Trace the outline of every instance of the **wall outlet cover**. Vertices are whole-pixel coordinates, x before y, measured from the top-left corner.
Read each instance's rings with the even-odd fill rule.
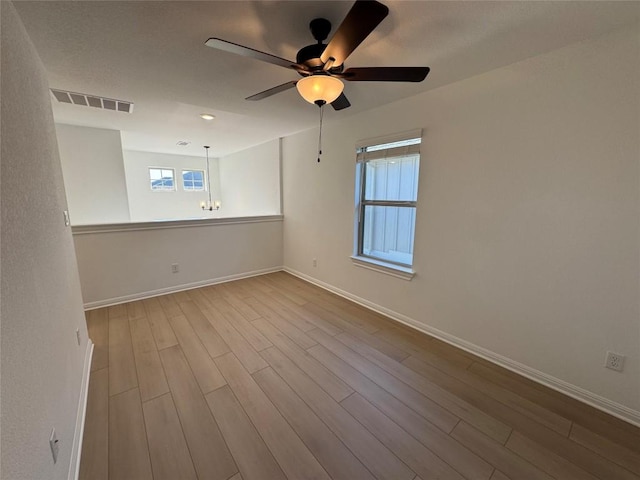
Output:
[[[625,356],[614,352],[608,351],[606,355],[605,367],[613,370],[621,372],[623,370],[624,364]]]

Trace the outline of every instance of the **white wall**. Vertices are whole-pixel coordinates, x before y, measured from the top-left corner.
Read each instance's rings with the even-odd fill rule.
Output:
[[[220,183],[222,190],[222,208],[224,216],[231,217],[281,214],[280,177],[280,143],[277,139],[221,158],[219,162],[220,176]]]
[[[57,124],[56,129],[71,220],[72,225],[116,223],[128,222],[130,219],[120,132],[116,130],[112,130]]]
[[[86,233],[74,232],[75,242],[84,301],[88,307],[126,301],[130,299],[157,294],[267,271],[278,270],[282,265],[282,217],[272,217],[230,221],[220,220],[216,224],[197,222],[142,226],[154,228]],[[171,270],[172,263],[179,264],[179,272],[174,274]],[[171,225],[176,228],[162,228]]]
[[[1,226],[1,369],[2,410],[1,423],[1,462],[0,477],[4,479],[68,479],[85,356],[88,341],[71,230],[63,221],[63,211],[67,206],[49,92],[44,69],[11,2],[0,2],[2,42],[1,61],[2,78],[1,91]],[[58,463],[54,465],[48,442],[51,428],[55,427],[60,443]],[[76,328],[81,332],[81,345],[76,344]]]
[[[206,179],[206,160],[203,148],[203,157],[197,157],[124,150],[124,167],[129,198],[129,205],[132,222],[140,222],[157,220],[206,218],[226,216],[224,205],[219,211],[203,211],[200,207],[200,201],[208,201],[208,192],[184,191],[182,184],[182,169],[189,169],[204,170]],[[151,191],[148,167],[158,167],[174,169],[176,191]],[[220,199],[220,179],[218,167],[218,159],[210,158],[210,172],[213,201]]]
[[[546,54],[389,105],[325,124],[322,163],[315,163],[316,129],[283,139],[284,231],[285,266],[412,319],[415,323],[453,336],[632,409],[640,416],[639,212],[639,126],[640,96],[637,27]],[[424,128],[416,229],[415,266],[418,275],[410,282],[354,266],[349,259],[353,244],[355,147],[356,140],[416,129]],[[623,374],[603,368],[606,350],[628,355]],[[312,268],[312,258],[317,258],[318,268]]]

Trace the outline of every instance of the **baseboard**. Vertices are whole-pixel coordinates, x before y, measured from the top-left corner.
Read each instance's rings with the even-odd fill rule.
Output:
[[[87,407],[89,380],[94,345],[92,341],[88,339],[83,368],[83,374],[77,411],[77,416],[69,468],[68,480],[77,480],[79,475],[79,470],[83,437],[86,414]]]
[[[230,275],[222,277],[168,287],[160,289],[132,294],[108,299],[85,303],[84,306],[85,311],[119,304],[153,297],[173,293],[231,281],[275,272],[284,270],[282,266],[277,266],[253,271]]]
[[[284,267],[283,270],[304,280],[386,316],[393,320],[466,351],[536,382],[596,408],[629,423],[640,427],[640,412],[557,378],[479,346],[430,326],[421,323],[409,317],[386,308],[321,281],[288,267]]]

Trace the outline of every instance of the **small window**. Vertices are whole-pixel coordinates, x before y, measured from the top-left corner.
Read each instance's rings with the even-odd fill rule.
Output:
[[[154,168],[149,168],[149,174],[151,190],[158,191],[171,191],[175,190],[174,175],[174,169]]]
[[[419,171],[421,135],[384,143],[362,146],[357,149],[357,204],[358,213],[356,221],[356,257],[373,260],[400,267],[411,268],[413,259]]]
[[[204,171],[200,170],[182,170],[183,186],[184,191],[205,191],[204,178]]]

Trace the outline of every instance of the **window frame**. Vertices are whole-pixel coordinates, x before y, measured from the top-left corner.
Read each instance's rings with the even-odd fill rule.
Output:
[[[150,191],[155,192],[173,192],[177,191],[176,179],[175,172],[174,168],[161,167],[153,166],[149,166],[147,169],[149,181],[149,185]],[[173,186],[170,188],[160,188],[154,189],[151,183],[154,181],[151,178],[151,170],[160,170],[161,174],[161,179],[163,179],[162,172],[165,171],[172,171],[172,176]]]
[[[356,152],[357,156],[356,171],[356,187],[355,191],[356,208],[354,254],[351,258],[356,265],[372,269],[410,280],[415,273],[413,269],[413,250],[411,264],[404,263],[371,255],[364,253],[365,227],[366,229],[365,214],[366,208],[379,206],[384,207],[413,208],[416,213],[418,205],[416,193],[416,200],[366,200],[366,189],[367,165],[370,161],[379,159],[413,155],[418,155],[418,177],[421,157],[420,152],[420,146],[422,139],[422,130],[400,134],[358,142]],[[368,148],[377,147],[388,144],[389,148],[374,148],[368,152]],[[412,244],[415,245],[415,218]],[[407,145],[391,146],[395,143],[407,142]]]
[[[207,185],[205,170],[194,168],[189,168],[185,169],[181,169],[182,187],[183,191],[188,192],[203,192],[208,190]],[[185,188],[184,176],[185,172],[202,172],[202,185],[203,185],[202,189],[189,189]]]

